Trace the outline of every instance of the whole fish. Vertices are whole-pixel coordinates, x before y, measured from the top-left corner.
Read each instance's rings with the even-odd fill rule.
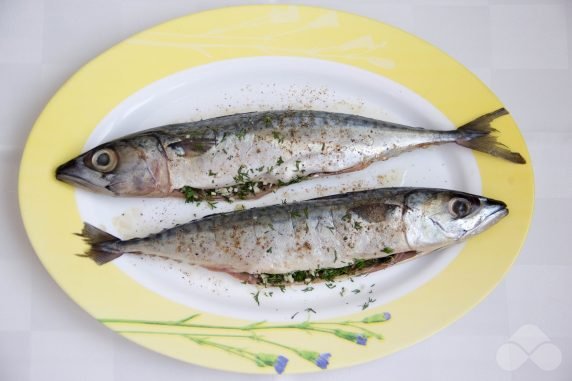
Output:
[[[374,271],[448,246],[482,232],[509,213],[504,202],[452,190],[415,188],[383,188],[320,198],[291,204],[270,206],[209,216],[147,237],[122,241],[86,223],[82,235],[91,246],[86,255],[100,265],[125,254],[158,256],[205,267],[212,270],[225,272],[248,282],[274,285],[318,279],[331,280],[338,276]]]
[[[313,177],[359,170],[378,160],[383,160],[417,148],[446,143],[454,143],[517,163],[525,163],[523,157],[501,145],[491,133],[495,131],[490,124],[494,119],[508,113],[504,108],[475,119],[453,131],[441,131],[410,127],[354,115],[317,111],[276,111],[244,113],[189,123],[169,125],[148,130],[105,143],[58,167],[55,174],[59,180],[97,192],[118,196],[184,196],[190,201],[217,199],[244,199],[257,197],[279,187]]]

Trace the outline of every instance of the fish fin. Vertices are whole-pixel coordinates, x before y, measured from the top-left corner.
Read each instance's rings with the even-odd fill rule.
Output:
[[[337,171],[328,172],[316,173],[311,176],[315,177],[319,177],[321,175],[326,175],[326,176],[342,174],[354,172],[362,170],[366,168],[371,165],[374,161],[370,161],[366,162],[362,162],[356,165]]]
[[[167,146],[171,149],[179,156],[183,156],[190,157],[198,156],[205,153],[211,148],[216,145],[216,139],[212,138],[193,138],[183,139],[177,142],[172,143]]]
[[[234,272],[230,270],[221,267],[207,266],[201,266],[211,271],[220,272],[221,272],[225,273],[238,280],[245,284],[257,284],[258,279],[256,275],[247,273],[245,272]]]
[[[502,108],[487,114],[483,115],[464,125],[458,128],[459,136],[456,141],[457,144],[474,150],[490,154],[490,155],[504,159],[514,163],[525,164],[526,160],[519,153],[511,151],[507,146],[497,141],[497,137],[490,134],[497,131],[491,125],[492,121],[509,113],[506,109]]]
[[[84,255],[90,258],[99,265],[102,265],[111,261],[119,257],[124,253],[116,249],[109,247],[105,245],[98,245],[90,248]]]
[[[115,241],[119,239],[118,238],[88,223],[84,223],[83,231],[77,235],[83,238],[88,244],[93,245],[99,244],[103,242]]]
[[[76,235],[80,236],[91,246],[84,256],[88,257],[95,261],[99,265],[101,265],[111,261],[117,258],[124,253],[112,246],[109,244],[120,240],[118,238],[95,227],[87,223],[84,223],[84,227],[81,233]]]
[[[368,274],[371,273],[386,269],[400,263],[406,262],[410,260],[422,256],[428,252],[408,251],[407,252],[403,252],[392,254],[387,257],[391,259],[389,262],[384,262],[368,267],[362,269],[354,274],[355,276]]]

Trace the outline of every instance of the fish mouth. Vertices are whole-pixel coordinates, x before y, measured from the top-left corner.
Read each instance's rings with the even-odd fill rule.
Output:
[[[471,235],[475,235],[480,233],[487,229],[491,226],[499,222],[503,218],[509,214],[509,210],[504,202],[497,200],[490,199],[486,199],[486,205],[485,207],[489,212],[479,225],[475,230],[471,232]]]
[[[509,209],[505,207],[503,208],[499,208],[488,216],[485,221],[486,222],[495,223],[499,221],[501,219],[509,214]]]
[[[81,177],[71,174],[60,173],[56,173],[56,179],[68,184],[88,189],[92,189],[95,185],[86,180]]]
[[[114,194],[110,190],[105,187],[105,184],[100,184],[91,181],[84,175],[84,171],[77,164],[75,160],[73,160],[59,166],[56,170],[55,177],[58,180],[71,185],[94,192],[105,194]],[[100,179],[94,178],[94,180],[102,180]]]
[[[487,218],[490,219],[499,219],[506,216],[509,212],[507,205],[507,204],[500,200],[488,199],[487,202],[487,208],[491,209],[491,212]]]

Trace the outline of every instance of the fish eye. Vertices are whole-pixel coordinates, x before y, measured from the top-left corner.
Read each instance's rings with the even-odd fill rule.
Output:
[[[464,198],[454,198],[449,201],[449,213],[456,218],[461,218],[465,217],[470,214],[472,205],[470,201]]]
[[[109,172],[115,169],[118,163],[117,154],[112,150],[108,148],[104,148],[97,151],[92,155],[91,159],[91,163],[94,169],[98,170],[102,172]]]

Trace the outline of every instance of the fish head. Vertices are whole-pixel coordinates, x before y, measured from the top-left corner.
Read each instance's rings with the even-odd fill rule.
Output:
[[[410,247],[417,249],[436,249],[463,240],[480,233],[496,223],[508,214],[507,205],[501,201],[462,192],[446,190],[415,190],[406,194],[404,202],[404,219],[406,235]]]
[[[59,166],[56,171],[56,178],[66,183],[98,193],[120,196],[151,196],[171,191],[167,163],[167,159],[159,138],[150,134],[135,137],[115,140],[98,146]]]

